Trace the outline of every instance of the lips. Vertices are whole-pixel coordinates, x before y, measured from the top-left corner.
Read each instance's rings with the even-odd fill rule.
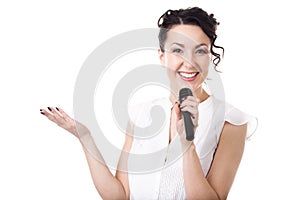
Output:
[[[199,73],[200,72],[183,72],[179,71],[181,72],[177,72],[178,74],[183,80],[188,81],[192,81],[196,79]]]

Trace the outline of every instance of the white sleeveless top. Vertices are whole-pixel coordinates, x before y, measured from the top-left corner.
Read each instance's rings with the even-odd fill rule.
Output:
[[[128,160],[128,173],[130,192],[130,199],[164,199],[185,199],[185,196],[182,161],[182,152],[180,140],[177,134],[169,145],[169,131],[170,117],[172,105],[168,98],[163,98],[147,103],[142,104],[129,110],[130,117],[134,124],[133,133],[135,135]],[[225,121],[235,125],[247,124],[247,139],[253,134],[257,126],[257,119],[241,111],[229,104],[221,101],[211,96],[199,104],[199,124],[195,132],[195,137],[194,142],[197,154],[200,160],[204,174],[207,175],[210,168],[215,150],[217,146],[222,129]],[[151,117],[151,110],[154,106],[158,106],[164,110],[165,114],[165,125],[153,134],[153,130],[149,127],[153,121]]]

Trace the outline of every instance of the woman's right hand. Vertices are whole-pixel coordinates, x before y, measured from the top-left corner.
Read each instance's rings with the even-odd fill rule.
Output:
[[[65,113],[63,110],[63,109],[56,107],[55,108],[51,107],[47,107],[50,112],[49,112],[45,109],[40,109],[40,113],[44,115],[51,121],[58,125],[60,127],[66,130],[71,133],[76,137],[79,138],[84,135],[87,134],[89,134],[89,130],[82,124],[76,121]],[[79,130],[80,134],[79,135],[77,130]]]

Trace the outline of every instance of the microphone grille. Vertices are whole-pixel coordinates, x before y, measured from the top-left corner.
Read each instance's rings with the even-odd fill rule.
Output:
[[[181,90],[180,88],[179,95],[179,101],[181,104],[183,100],[188,96],[193,96],[192,91],[188,88],[182,88]]]

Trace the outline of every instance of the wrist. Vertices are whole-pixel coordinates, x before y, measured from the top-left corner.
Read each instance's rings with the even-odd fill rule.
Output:
[[[73,131],[72,131],[75,137],[77,137],[79,139],[84,138],[90,136],[91,136],[90,132],[88,128],[82,124],[76,121],[74,128],[73,126]]]
[[[181,139],[181,145],[182,153],[186,153],[187,151],[191,151],[195,150],[195,146],[193,141],[189,141],[184,138],[185,139]]]

